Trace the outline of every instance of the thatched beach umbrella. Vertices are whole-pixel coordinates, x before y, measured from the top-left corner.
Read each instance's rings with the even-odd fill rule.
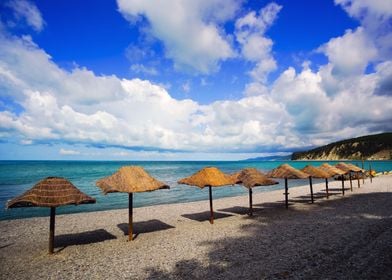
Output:
[[[196,186],[200,188],[209,187],[210,214],[210,223],[213,224],[214,219],[213,212],[212,191],[212,187],[218,187],[230,185],[235,185],[235,178],[222,172],[222,171],[215,167],[205,167],[189,177],[184,178],[178,181],[179,184],[184,184],[194,186]]]
[[[346,163],[347,166],[350,167],[353,172],[361,172],[364,170],[359,167],[355,165],[350,163]]]
[[[133,193],[140,192],[148,192],[160,189],[169,189],[170,187],[164,183],[157,180],[149,175],[142,167],[136,166],[123,166],[118,171],[111,175],[97,181],[96,184],[99,188],[101,188],[105,195],[108,193],[119,192],[124,192],[129,194],[129,200],[128,204],[129,208],[128,210],[129,214],[129,241],[133,240]]]
[[[350,163],[346,163],[347,166],[351,168],[352,171],[356,173],[357,177],[358,188],[360,188],[360,178],[359,174],[363,174],[363,169],[362,169],[357,166]]]
[[[79,190],[69,181],[60,177],[47,177],[36,184],[29,190],[20,196],[13,199],[7,203],[7,208],[30,207],[50,207],[50,223],[49,246],[49,253],[52,254],[54,250],[55,217],[55,213],[56,207],[67,205],[75,205],[89,203],[94,203],[97,201]]]
[[[312,178],[316,178],[325,179],[326,181],[326,190],[327,198],[329,197],[328,182],[328,177],[330,177],[328,173],[318,168],[313,166],[308,165],[301,169],[302,173],[303,172],[310,175],[309,177],[309,181],[311,193],[311,199],[312,203],[314,202],[313,195]]]
[[[331,176],[329,177],[338,176],[342,176],[342,192],[343,196],[345,194],[344,183],[344,179],[343,175],[346,174],[345,172],[340,169],[337,168],[333,166],[328,164],[329,163],[323,163],[319,168],[324,171],[328,173]],[[326,183],[328,182],[327,180]]]
[[[287,164],[283,164],[269,172],[266,177],[275,178],[284,178],[285,180],[285,201],[286,209],[288,209],[288,197],[289,193],[288,192],[288,179],[305,179],[309,177],[309,175]]]
[[[354,172],[354,169],[345,163],[341,162],[337,164],[336,163],[335,167],[342,170],[343,171],[347,174],[349,175],[350,187],[351,191],[353,191],[352,184],[352,179],[351,172]]]
[[[235,178],[236,184],[241,184],[245,187],[249,189],[249,215],[252,216],[253,214],[252,191],[252,188],[258,186],[265,186],[277,184],[279,183],[275,181],[268,178],[262,173],[256,169],[254,168],[246,168],[232,176],[236,177]]]

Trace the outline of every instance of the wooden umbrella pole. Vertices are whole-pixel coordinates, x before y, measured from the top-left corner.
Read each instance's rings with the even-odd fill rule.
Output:
[[[253,205],[252,200],[252,189],[250,186],[249,191],[249,215],[252,216],[253,214],[253,208],[252,203]]]
[[[289,195],[288,190],[288,180],[286,176],[285,181],[285,205],[287,210],[288,208],[288,193]]]
[[[328,178],[325,178],[326,188],[326,194],[327,200],[329,198],[329,194],[328,183]]]
[[[362,171],[361,172],[363,181],[362,179],[362,181],[363,185],[365,182],[365,175],[363,171],[364,169],[364,162],[362,159]]]
[[[129,193],[129,225],[129,236],[128,240],[131,241],[133,240],[133,193]]]
[[[371,165],[369,162],[369,173],[370,181],[372,184],[372,172]]]
[[[342,193],[343,197],[345,194],[344,181],[344,176],[342,175],[341,174],[342,178]]]
[[[313,191],[312,180],[312,176],[309,176],[310,191],[311,193],[311,203],[314,203]]]
[[[50,226],[49,243],[49,254],[53,254],[54,250],[54,243],[55,225],[55,215],[56,209],[55,207],[51,207],[50,210]]]
[[[360,177],[359,179],[360,175],[359,174],[361,173],[357,172],[357,184],[359,189],[360,187]]]
[[[209,186],[209,192],[210,208],[210,224],[213,224],[214,222],[213,209],[212,194],[212,188],[213,187]]]
[[[352,185],[352,181],[351,170],[349,173],[350,186],[350,190],[353,191]]]

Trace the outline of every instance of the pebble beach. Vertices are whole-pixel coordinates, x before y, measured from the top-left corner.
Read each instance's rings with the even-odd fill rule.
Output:
[[[254,216],[248,216],[248,196],[214,199],[215,221],[212,226],[209,222],[209,202],[205,201],[134,208],[134,241],[127,242],[128,209],[61,215],[56,216],[55,251],[53,255],[48,255],[49,218],[43,217],[0,221],[0,279],[392,279],[392,175],[382,175],[373,179],[371,184],[368,178],[359,189],[355,180],[351,192],[347,181],[345,196],[341,195],[341,182],[330,181],[330,198],[325,198],[325,184],[314,184],[315,203],[310,203],[309,186],[290,188],[290,208],[285,210],[283,190],[253,194]]]

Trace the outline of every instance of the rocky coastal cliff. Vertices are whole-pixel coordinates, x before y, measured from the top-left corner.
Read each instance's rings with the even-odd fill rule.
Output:
[[[301,152],[294,152],[292,155],[292,160],[341,160],[345,159],[352,160],[392,160],[392,132],[364,136],[356,138],[348,139],[333,143],[307,151]]]

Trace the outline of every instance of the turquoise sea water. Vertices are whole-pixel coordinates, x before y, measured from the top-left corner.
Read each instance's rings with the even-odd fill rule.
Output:
[[[5,209],[7,201],[29,189],[40,180],[49,176],[58,176],[65,177],[81,190],[97,200],[96,204],[60,207],[55,211],[59,214],[128,208],[128,196],[123,193],[114,193],[105,195],[94,185],[98,179],[110,175],[124,165],[139,165],[143,167],[154,177],[170,185],[171,190],[162,190],[146,193],[138,193],[134,195],[134,207],[204,200],[208,199],[208,188],[202,189],[195,187],[176,184],[177,180],[190,175],[206,166],[215,166],[226,172],[235,172],[247,167],[254,167],[266,172],[284,163],[288,163],[294,167],[301,168],[309,164],[320,166],[324,161],[235,161],[231,162],[225,161],[216,161],[212,162],[204,161],[193,162],[189,161],[177,162],[150,162],[80,161],[0,161],[0,220],[22,218],[49,215],[49,209],[37,207],[10,209]],[[247,195],[247,190],[240,186],[213,188],[213,197],[217,198],[242,195]],[[392,161],[370,161],[372,168],[379,172],[392,170]],[[277,185],[255,188],[255,192],[269,191],[284,188],[281,182]],[[290,187],[307,184],[308,180],[290,180]],[[361,167],[361,162],[351,162]],[[336,161],[325,161],[336,165]],[[365,162],[365,168],[368,168],[369,162]],[[314,180],[316,184],[319,180]]]

